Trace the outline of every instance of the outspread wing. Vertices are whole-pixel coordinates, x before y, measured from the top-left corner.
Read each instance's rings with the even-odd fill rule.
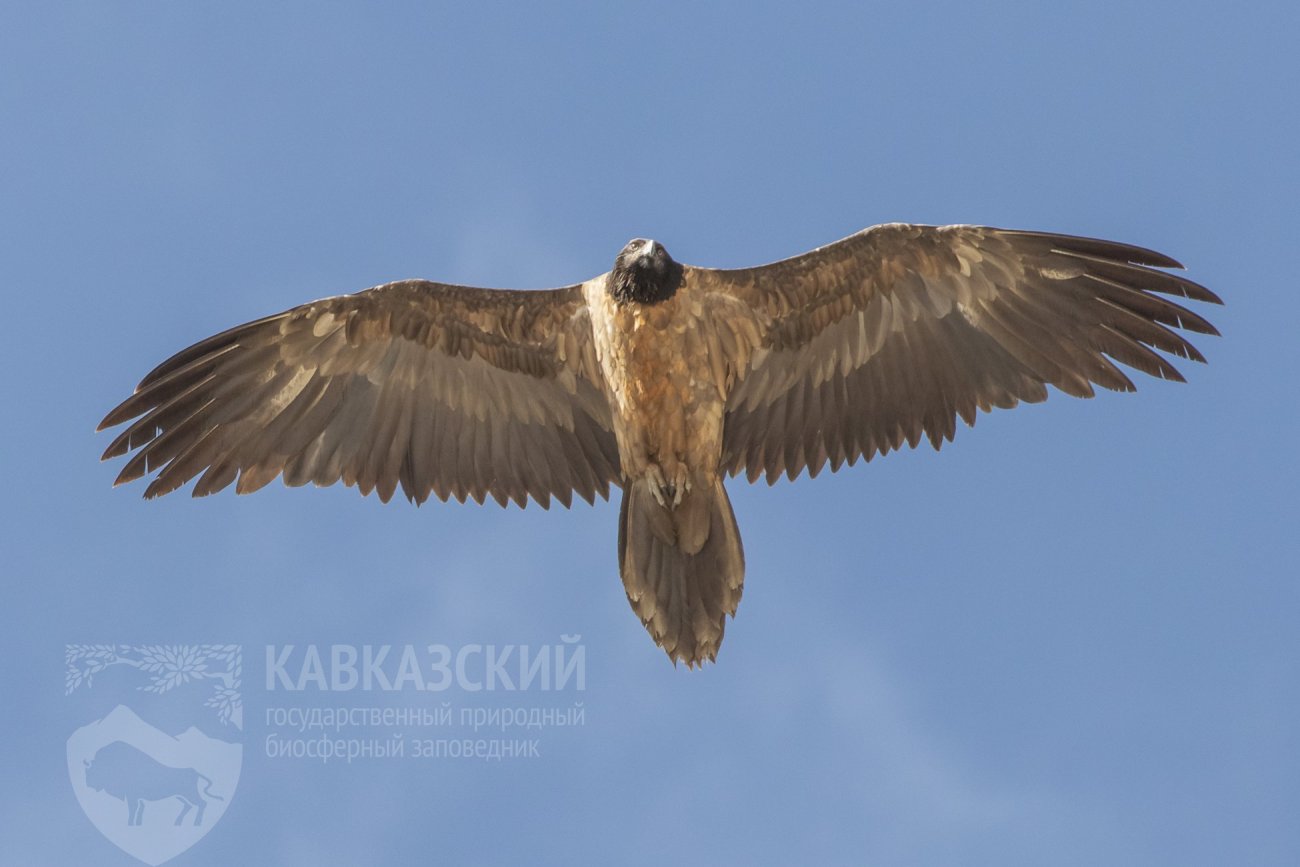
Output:
[[[1202,362],[1203,356],[1173,328],[1216,335],[1208,321],[1161,295],[1222,303],[1210,290],[1158,268],[1181,268],[1178,262],[1147,249],[1086,238],[968,226],[937,227],[893,224],[878,226],[796,258],[747,270],[694,270],[700,288],[730,295],[747,304],[761,324],[762,342],[730,395],[725,420],[723,465],[732,475],[745,471],[749,479],[795,477],[806,467],[813,476],[829,461],[832,468],[928,439],[936,449],[954,436],[957,416],[973,425],[977,411],[1045,400],[1048,384],[1074,396],[1092,397],[1094,384],[1125,392],[1135,387],[1114,361],[1164,379],[1182,380],[1180,373],[1154,349]]]
[[[145,377],[133,395],[106,416],[100,429],[135,419],[104,452],[105,460],[138,449],[116,479],[119,484],[161,469],[144,494],[148,498],[174,491],[202,472],[192,492],[197,497],[218,491],[236,480],[239,494],[257,490],[282,474],[286,485],[346,483],[388,501],[399,484],[408,498],[421,503],[430,495],[525,504],[529,496],[547,508],[552,495],[568,507],[573,490],[589,502],[619,478],[619,459],[602,375],[595,358],[588,315],[580,286],[544,291],[489,290],[404,280],[307,304],[221,333],[176,354]]]

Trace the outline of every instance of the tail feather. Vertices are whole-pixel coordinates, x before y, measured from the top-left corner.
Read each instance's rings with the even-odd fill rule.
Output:
[[[631,605],[651,635],[675,663],[679,660],[691,667],[715,658],[724,634],[726,616],[734,615],[743,590],[744,558],[739,532],[727,493],[720,478],[687,494],[677,508],[670,511],[655,500],[645,479],[633,481],[624,489],[619,520],[619,559],[621,576]]]

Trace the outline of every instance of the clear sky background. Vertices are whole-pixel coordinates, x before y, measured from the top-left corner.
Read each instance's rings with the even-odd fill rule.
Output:
[[[176,864],[802,863],[908,865],[1280,865],[1300,863],[1300,582],[1297,577],[1297,59],[1294,3],[945,3],[129,4],[103,1],[0,8],[0,281],[4,294],[4,692],[0,859],[17,865],[130,864],[82,815],[65,773],[64,744],[78,719],[62,693],[65,643],[241,643],[245,651],[246,751],[239,789],[221,822]],[[715,667],[674,670],[631,613],[616,573],[616,504],[545,511],[379,501],[340,487],[142,501],[143,484],[115,490],[94,425],[157,361],[208,333],[315,298],[409,276],[508,288],[564,285],[605,271],[627,238],[653,236],[685,263],[734,267],[782,258],[882,221],[973,222],[1113,238],[1169,252],[1228,301],[1208,314],[1225,337],[1197,339],[1210,365],[1181,363],[1188,385],[1142,380],[1136,395],[1065,398],[984,417],[938,454],[927,448],[776,488],[730,483],[749,561],[745,597]],[[494,696],[505,704],[584,701],[586,726],[544,735],[538,759],[332,763],[265,758],[265,644],[544,644],[577,632],[587,650],[585,692]]]

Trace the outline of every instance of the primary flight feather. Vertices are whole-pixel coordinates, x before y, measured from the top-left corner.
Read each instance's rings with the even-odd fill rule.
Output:
[[[208,495],[235,482],[238,493],[252,492],[281,476],[288,485],[344,483],[388,501],[399,486],[417,504],[430,497],[516,502],[608,498],[610,484],[622,487],[618,566],[632,609],[671,659],[693,665],[714,657],[741,595],[745,567],[740,537],[723,482],[727,474],[774,482],[929,440],[936,448],[954,436],[957,417],[973,425],[977,411],[1046,399],[1048,385],[1084,398],[1095,386],[1130,392],[1135,387],[1119,364],[1165,379],[1183,380],[1162,352],[1202,362],[1203,356],[1177,330],[1216,335],[1212,324],[1164,295],[1221,304],[1214,292],[1169,271],[1180,263],[1145,248],[1092,239],[976,226],[880,225],[797,257],[750,269],[719,270],[679,264],[655,241],[635,238],[621,250],[611,271],[574,286],[544,291],[495,290],[408,280],[307,304],[206,338],[162,363],[99,426],[129,424],[106,449],[104,459],[133,454],[116,479],[121,484],[158,470],[144,496],[170,493],[198,476],[193,495]]]

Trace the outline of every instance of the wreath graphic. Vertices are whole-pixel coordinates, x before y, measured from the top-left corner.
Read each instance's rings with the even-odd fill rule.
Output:
[[[83,685],[90,687],[95,674],[115,665],[127,665],[149,675],[149,683],[137,688],[147,692],[161,694],[188,682],[207,680],[213,681],[213,692],[203,704],[215,709],[220,723],[242,729],[242,700],[240,691],[242,670],[242,656],[239,645],[202,644],[198,645],[148,645],[77,644],[66,646],[65,694],[70,694]]]

